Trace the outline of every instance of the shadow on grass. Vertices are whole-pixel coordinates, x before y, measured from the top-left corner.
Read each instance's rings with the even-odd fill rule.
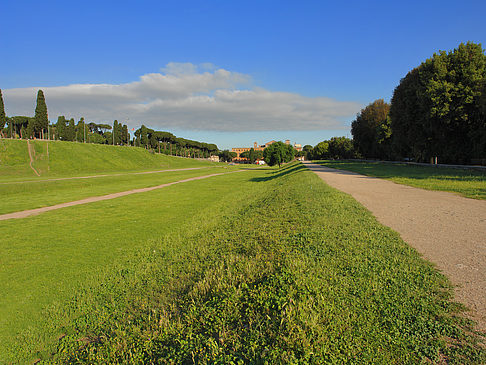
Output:
[[[416,180],[425,180],[430,179],[448,181],[479,182],[486,181],[486,174],[481,171],[473,170],[466,170],[443,168],[424,166],[413,166],[405,164],[395,164],[369,163],[346,161],[315,161],[319,165],[336,169],[346,170],[365,175],[388,179],[399,178],[406,178]]]
[[[296,165],[292,164],[293,165],[287,165],[283,167],[278,170],[274,170],[274,173],[268,176],[262,177],[257,177],[250,179],[250,181],[257,182],[263,182],[268,181],[285,176],[286,175],[293,174],[305,169],[307,168],[301,163],[300,163]]]

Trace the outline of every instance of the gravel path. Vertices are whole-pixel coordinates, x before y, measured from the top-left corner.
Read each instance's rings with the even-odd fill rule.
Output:
[[[100,196],[91,197],[75,201],[68,202],[46,207],[33,209],[17,212],[0,215],[0,221],[10,219],[17,219],[37,215],[49,211],[63,208],[78,205],[113,199],[120,197],[137,193],[146,192],[162,188],[181,183],[198,180],[220,175],[242,171],[245,170],[239,170],[223,173],[218,173],[207,175],[189,178],[156,186],[136,189]]]
[[[464,198],[451,193],[419,189],[377,178],[365,176],[352,172],[328,168],[307,162],[304,164],[331,186],[351,195],[373,213],[380,222],[398,232],[404,240],[421,253],[428,260],[434,263],[456,286],[454,299],[463,303],[470,309],[469,316],[477,322],[477,330],[486,331],[486,201]]]

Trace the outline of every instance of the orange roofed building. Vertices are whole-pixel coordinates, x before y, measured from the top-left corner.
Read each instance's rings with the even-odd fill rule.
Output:
[[[252,148],[255,150],[259,150],[262,151],[267,147],[272,144],[277,142],[274,140],[268,142],[263,145],[258,145],[255,141],[253,147],[232,148],[232,150],[231,151],[236,153],[238,155],[232,160],[237,161],[246,160],[245,158],[241,158],[240,155],[242,153],[248,151]],[[294,144],[294,148],[298,151],[299,151],[303,150],[300,144]],[[286,140],[285,142],[286,144],[290,144],[290,140]]]

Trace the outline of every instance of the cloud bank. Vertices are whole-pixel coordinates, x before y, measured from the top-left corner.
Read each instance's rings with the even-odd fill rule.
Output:
[[[33,115],[37,90],[42,89],[45,95],[50,119],[54,121],[60,115],[77,118],[83,117],[89,121],[110,123],[115,119],[133,126],[144,124],[157,129],[176,129],[221,131],[225,132],[291,130],[320,130],[344,128],[343,120],[352,116],[361,109],[358,103],[323,97],[307,97],[293,93],[272,91],[252,86],[251,76],[215,67],[209,64],[197,66],[190,63],[170,63],[158,73],[145,74],[137,81],[121,84],[73,84],[68,86],[20,88],[3,90],[3,94],[7,115]]]

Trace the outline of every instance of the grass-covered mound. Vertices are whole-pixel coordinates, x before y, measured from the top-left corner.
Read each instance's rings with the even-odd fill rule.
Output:
[[[26,331],[14,352],[22,353],[22,348],[41,350],[38,356],[48,363],[368,363],[394,364],[432,362],[480,363],[486,360],[484,351],[478,346],[467,321],[456,316],[459,306],[451,302],[449,283],[432,265],[425,261],[393,231],[379,224],[369,212],[349,196],[329,187],[314,174],[298,165],[291,165],[280,171],[264,170],[238,173],[173,187],[167,190],[72,210],[68,217],[55,214],[23,224],[22,237],[43,231],[44,240],[55,233],[45,232],[50,221],[76,222],[76,230],[66,239],[63,235],[71,228],[60,224],[53,246],[47,247],[34,239],[26,243],[17,237],[15,246],[33,257],[57,248],[51,264],[63,270],[65,284],[57,282],[58,290],[73,286],[71,276],[83,282],[68,305],[62,301],[43,312],[48,324],[44,330],[53,340],[49,346],[33,335],[36,331]],[[89,266],[97,269],[99,280],[86,279]],[[71,256],[66,250],[76,252],[76,258],[68,266],[62,258]],[[2,228],[7,234],[19,227],[13,223]],[[101,222],[116,229],[100,229]],[[104,212],[102,218],[96,215],[96,208]],[[100,270],[100,262],[112,270]],[[7,265],[18,265],[18,257]],[[82,216],[91,217],[84,224]]]
[[[34,160],[32,165],[42,177],[73,176],[80,176],[86,174],[91,174],[127,171],[135,171],[191,167],[209,165],[210,162],[189,159],[152,153],[145,149],[136,147],[104,145],[57,141],[37,141],[29,141],[33,149],[32,156]],[[39,178],[30,166],[30,161],[27,140],[20,140],[0,139],[0,177],[5,178]]]

